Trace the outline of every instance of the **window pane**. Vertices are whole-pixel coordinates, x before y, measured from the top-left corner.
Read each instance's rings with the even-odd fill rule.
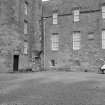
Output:
[[[59,50],[59,36],[57,35],[52,35],[51,38],[51,49],[55,51]]]
[[[26,1],[24,4],[24,12],[26,16],[28,13],[28,3]]]
[[[79,10],[80,9],[72,11],[74,12],[74,22],[76,22],[80,21],[79,14],[80,16]]]
[[[53,24],[58,24],[58,14],[57,13],[53,13]]]
[[[102,33],[102,39],[105,39],[105,30],[103,30]]]
[[[26,21],[24,21],[24,34],[27,34],[28,30],[28,22]]]
[[[80,32],[75,32],[77,33],[73,33],[73,49],[75,50],[79,50],[80,48]]]
[[[105,49],[105,30],[103,30],[102,33],[102,49]]]
[[[28,43],[26,42],[24,42],[24,54],[28,54]]]
[[[105,19],[105,6],[102,6],[102,18]]]

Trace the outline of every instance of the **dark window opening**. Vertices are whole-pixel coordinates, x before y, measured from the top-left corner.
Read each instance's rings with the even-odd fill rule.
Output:
[[[52,33],[52,35],[58,35],[60,33]]]
[[[51,66],[55,66],[55,60],[51,60]]]
[[[25,18],[24,21],[24,23],[28,24],[28,22]]]

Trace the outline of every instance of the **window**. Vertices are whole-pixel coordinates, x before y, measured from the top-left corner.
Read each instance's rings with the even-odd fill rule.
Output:
[[[78,9],[74,9],[73,12],[74,18],[74,22],[79,22],[80,20],[80,15],[79,17],[80,13],[80,10]]]
[[[24,20],[24,34],[27,34],[28,32],[28,21],[26,20]]]
[[[24,11],[25,15],[28,15],[28,3],[29,2],[25,1],[24,6]]]
[[[102,8],[102,18],[105,19],[105,5],[103,5]]]
[[[22,53],[27,54],[28,54],[28,43],[26,42],[24,42],[24,52]]]
[[[73,50],[79,50],[80,48],[80,32],[74,32],[73,35]]]
[[[56,51],[60,50],[59,49],[59,35],[56,33],[52,35],[51,38],[51,50]]]
[[[88,40],[94,40],[94,33],[93,32],[89,32],[88,35]]]
[[[102,49],[105,49],[105,30],[102,30]]]
[[[51,67],[54,67],[55,65],[55,60],[53,58],[51,61]]]
[[[55,11],[55,13],[53,13],[53,24],[58,24],[58,15]]]

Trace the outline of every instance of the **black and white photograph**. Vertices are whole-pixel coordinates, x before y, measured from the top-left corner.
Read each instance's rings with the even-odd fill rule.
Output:
[[[0,105],[105,105],[105,0],[0,0]]]

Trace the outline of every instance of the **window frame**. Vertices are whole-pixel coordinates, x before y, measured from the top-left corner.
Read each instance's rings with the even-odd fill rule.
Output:
[[[58,51],[59,49],[59,34],[57,33],[53,33],[51,36],[51,50],[54,51]]]
[[[24,19],[24,34],[28,34],[28,21]]]
[[[26,41],[24,41],[24,45],[23,54],[27,55],[28,53],[28,42]]]
[[[73,50],[80,50],[81,48],[81,32],[79,31],[75,31],[72,33],[73,43]],[[74,37],[74,35],[75,35],[75,36]],[[77,35],[78,35],[78,36],[77,37]]]
[[[102,49],[105,49],[105,29],[103,29],[102,32]],[[104,35],[103,37],[103,33],[104,31]]]
[[[102,19],[105,19],[105,3],[104,3],[101,5],[101,14],[102,14]],[[103,9],[104,8],[104,9]],[[103,10],[104,10],[104,11]]]
[[[56,11],[54,11],[53,14],[52,18],[53,16],[53,25],[57,25],[58,23],[58,12]]]
[[[74,23],[79,22],[80,22],[80,8],[78,7],[75,8],[74,7],[72,11],[73,15],[73,21]],[[78,14],[75,14],[77,13],[78,10]],[[74,12],[76,11],[76,13]]]
[[[28,2],[26,0],[24,3],[24,13],[27,17],[28,13]]]

